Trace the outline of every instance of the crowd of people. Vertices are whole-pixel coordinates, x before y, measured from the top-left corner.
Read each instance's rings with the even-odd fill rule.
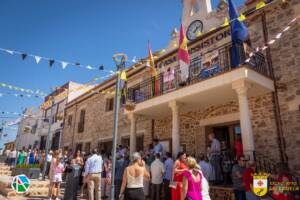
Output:
[[[253,175],[256,171],[256,167],[254,162],[247,159],[243,156],[242,147],[238,142],[235,145],[237,149],[235,162],[229,167],[224,167],[224,158],[222,154],[222,144],[216,139],[213,133],[209,135],[210,145],[207,150],[208,154],[200,154],[197,160],[193,155],[188,155],[184,152],[179,152],[175,160],[170,152],[164,152],[163,147],[156,138],[147,150],[133,153],[131,156],[128,147],[120,145],[117,149],[114,181],[115,191],[114,195],[116,200],[142,200],[146,199],[157,200],[163,199],[170,200],[210,200],[209,185],[219,185],[226,182],[226,179],[230,179],[236,200],[258,200],[259,198],[253,192]],[[82,197],[87,192],[88,200],[110,199],[110,194],[112,170],[112,160],[110,152],[103,151],[99,152],[96,148],[90,152],[82,152],[78,150],[74,152],[58,150],[54,151],[50,150],[46,156],[45,151],[24,149],[17,153],[15,149],[7,153],[8,161],[11,165],[15,162],[20,165],[25,164],[39,164],[42,171],[46,160],[46,175],[50,181],[49,190],[49,198],[58,200],[60,197],[60,189],[62,181],[66,179],[67,170],[72,166],[76,166],[80,168],[80,180],[77,188]],[[287,176],[287,170],[281,170],[281,176],[277,176],[278,180],[284,180]],[[281,194],[274,194],[273,198],[277,200],[282,199]],[[290,194],[286,200],[294,200],[293,196]]]

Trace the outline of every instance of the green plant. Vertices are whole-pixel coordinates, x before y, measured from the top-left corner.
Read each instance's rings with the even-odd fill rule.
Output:
[[[31,168],[40,168],[40,164],[19,164],[15,167],[18,168],[28,169]]]

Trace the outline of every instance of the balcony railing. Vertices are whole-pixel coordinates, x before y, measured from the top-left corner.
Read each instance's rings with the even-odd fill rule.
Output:
[[[200,57],[204,57],[209,54],[213,52],[217,52],[216,56],[212,56],[210,60],[205,60],[200,58],[196,59],[192,59],[189,68],[189,77],[187,81],[182,81],[181,76],[181,72],[178,66],[173,69],[164,70],[164,72],[158,74],[157,77],[152,77],[145,80],[127,89],[127,100],[135,103],[139,103],[150,99],[154,97],[159,96],[178,89],[188,85],[190,85],[230,71],[238,67],[234,68],[232,67],[231,50],[232,47],[230,43],[216,50],[208,52]],[[239,67],[243,66],[246,66],[264,75],[268,76],[268,72],[266,62],[263,54],[254,50],[249,47],[245,47],[241,44],[237,46],[239,53],[239,57],[241,65]]]

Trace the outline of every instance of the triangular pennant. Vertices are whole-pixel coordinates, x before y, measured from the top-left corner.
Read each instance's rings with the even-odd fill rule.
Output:
[[[227,17],[225,17],[224,22],[222,25],[222,27],[228,26],[229,25],[229,21]]]
[[[197,38],[198,37],[202,35],[202,32],[198,30],[196,33]]]
[[[49,66],[52,67],[55,61],[56,60],[50,59],[49,62]]]
[[[41,59],[42,58],[38,56],[34,56],[36,63],[39,64],[39,63]]]
[[[12,55],[14,54],[14,51],[10,50],[5,50],[6,52]]]
[[[62,64],[62,68],[65,69],[67,67],[68,63],[63,61],[60,63]]]
[[[22,56],[22,60],[25,60],[27,56],[27,54],[23,53],[20,55]]]
[[[87,68],[85,69],[95,69],[91,66],[89,65],[85,67]]]
[[[245,15],[241,14],[238,18],[239,21],[244,21],[246,19]]]
[[[256,10],[260,9],[264,7],[266,5],[264,1],[262,1],[257,4],[256,5]]]
[[[125,70],[121,72],[120,79],[125,81],[126,79],[127,81],[127,78]]]

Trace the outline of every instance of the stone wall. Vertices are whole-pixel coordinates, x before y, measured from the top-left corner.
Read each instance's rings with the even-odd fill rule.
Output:
[[[278,96],[280,111],[280,116],[282,124],[283,134],[285,141],[286,152],[290,168],[294,170],[300,171],[300,163],[298,159],[300,152],[300,114],[299,110],[300,100],[300,72],[299,68],[300,64],[300,40],[299,27],[300,23],[298,19],[289,30],[283,33],[280,39],[270,46],[271,59],[278,92]],[[275,38],[276,34],[287,26],[289,22],[300,14],[300,0],[288,0],[284,3],[279,1],[266,10],[266,21],[268,33],[268,40]],[[266,138],[262,137],[262,132],[269,133],[272,129],[276,130],[275,119],[273,116],[271,118],[262,120],[264,122],[260,124],[256,121],[255,128],[257,133],[256,140],[265,140],[270,148],[264,148],[267,154],[273,156],[279,156],[271,148],[276,145],[276,137]],[[251,19],[251,28],[250,28],[252,36],[251,41],[254,48],[263,44],[263,35],[261,21],[261,14]],[[263,106],[259,106],[261,109],[274,110],[270,105],[267,104]],[[265,117],[265,113],[261,112],[261,115]],[[269,103],[270,101],[274,105],[270,97]]]

